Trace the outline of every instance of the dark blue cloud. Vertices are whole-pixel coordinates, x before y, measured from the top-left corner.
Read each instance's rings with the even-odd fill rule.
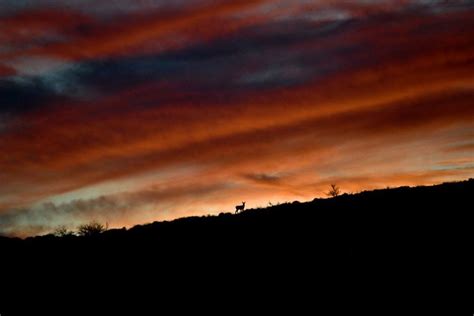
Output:
[[[59,99],[63,96],[58,95],[53,89],[38,78],[16,78],[16,80],[10,79],[4,79],[0,80],[0,98],[1,102],[0,111],[0,115],[21,113],[32,110],[37,109]]]
[[[327,36],[328,28],[326,24],[316,27],[306,22],[279,22],[243,29],[239,33],[220,39],[196,44],[177,50],[158,54],[101,59],[78,62],[61,69],[35,75],[21,76],[0,81],[0,95],[2,102],[0,113],[14,114],[39,108],[49,103],[63,99],[81,100],[113,94],[146,83],[166,82],[182,88],[187,92],[198,92],[202,98],[207,93],[218,91],[224,94],[239,94],[252,90],[270,89],[301,84],[307,80],[321,77],[340,68],[340,61],[330,56],[353,53],[354,47],[337,51],[299,50],[290,48],[301,44],[317,41]],[[331,26],[331,33],[343,32],[351,26],[346,23]],[[168,101],[156,96],[155,105]],[[214,93],[207,97],[217,97]],[[169,99],[169,94],[161,97]]]
[[[308,79],[324,75],[339,68],[338,62],[331,62],[330,55],[335,52],[308,50],[288,50],[293,46],[317,40],[326,35],[326,28],[310,27],[309,23],[293,23],[283,22],[273,25],[264,25],[243,30],[236,34],[220,39],[196,44],[177,50],[158,54],[94,60],[82,63],[64,76],[69,76],[82,85],[92,87],[106,93],[118,91],[144,83],[164,81],[183,86],[188,91],[220,90],[225,91],[279,88],[277,87],[299,84]],[[347,26],[340,24],[341,30]],[[349,53],[348,49],[344,47],[345,53]]]

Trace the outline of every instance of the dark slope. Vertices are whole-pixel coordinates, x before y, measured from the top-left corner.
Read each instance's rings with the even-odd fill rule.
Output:
[[[255,249],[263,250],[267,248],[283,252],[304,246],[310,251],[318,246],[330,252],[332,244],[337,244],[344,249],[350,249],[349,253],[380,246],[384,243],[394,246],[411,237],[420,241],[428,237],[435,238],[454,228],[452,225],[462,225],[462,220],[472,212],[474,187],[474,178],[466,181],[425,187],[405,187],[362,192],[354,195],[345,194],[332,199],[317,199],[305,203],[293,202],[261,209],[251,209],[239,214],[223,213],[217,216],[190,217],[178,219],[170,222],[155,222],[150,224],[138,225],[130,229],[113,229],[95,237],[74,237],[58,238],[50,235],[29,238],[25,240],[1,238],[0,245],[5,247],[9,244],[30,250],[46,247],[60,247],[67,245],[68,249],[84,246],[94,249],[109,246],[117,246],[125,250],[129,246],[136,250],[142,244],[146,244],[150,251],[157,252],[171,250],[181,247],[185,249],[192,247],[217,250],[220,245],[227,245],[221,251],[230,253],[234,246],[236,250]]]
[[[234,291],[237,285],[244,286],[247,295],[277,290],[289,294],[294,291],[302,299],[349,298],[360,303],[383,294],[400,286],[404,295],[411,294],[416,300],[429,289],[463,278],[463,265],[469,260],[472,249],[469,233],[472,223],[474,178],[467,181],[426,187],[386,189],[328,199],[319,199],[306,203],[295,202],[258,210],[249,210],[237,215],[223,214],[216,216],[194,217],[136,226],[128,230],[110,230],[97,237],[88,238],[43,236],[24,240],[0,239],[5,275],[13,278],[17,286],[19,281],[41,284],[64,278],[106,279],[107,288],[122,288],[126,283],[128,289],[140,289],[145,282],[156,290],[161,289],[163,284],[183,285],[181,291],[189,290],[190,283],[198,287],[211,283],[214,291]],[[371,287],[370,293],[362,290],[366,286]]]
[[[125,255],[129,251],[146,256],[158,257],[169,252],[187,256],[186,251],[239,256],[256,255],[264,258],[265,254],[287,256],[313,256],[322,253],[337,256],[362,257],[366,255],[390,255],[394,252],[415,252],[419,254],[433,247],[442,247],[453,238],[472,213],[473,208],[474,178],[464,182],[450,183],[435,186],[410,188],[405,187],[364,192],[353,195],[344,195],[330,199],[318,199],[305,203],[294,202],[262,209],[251,209],[237,215],[226,213],[215,216],[191,217],[179,219],[169,222],[159,222],[136,226],[128,230],[113,229],[95,237],[72,237],[58,238],[50,235],[30,238],[25,240],[1,238],[0,245],[4,251],[18,251],[25,256],[51,251],[51,255],[76,253],[79,260],[82,251],[95,252],[101,256],[110,251],[110,255]]]

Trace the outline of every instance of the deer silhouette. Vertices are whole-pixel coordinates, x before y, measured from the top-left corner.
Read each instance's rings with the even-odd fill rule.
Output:
[[[245,208],[245,203],[247,202],[243,201],[242,204],[243,205],[239,205],[235,206],[236,209],[235,214],[236,214],[244,210]]]

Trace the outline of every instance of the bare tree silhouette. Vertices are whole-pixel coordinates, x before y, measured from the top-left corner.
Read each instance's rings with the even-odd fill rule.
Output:
[[[331,184],[330,187],[331,187],[328,193],[325,194],[328,196],[333,197],[337,197],[340,193],[340,188],[335,184]]]

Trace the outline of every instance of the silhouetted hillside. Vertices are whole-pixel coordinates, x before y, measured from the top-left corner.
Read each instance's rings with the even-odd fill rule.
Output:
[[[222,278],[219,282],[228,285],[255,281],[254,275],[266,286],[288,283],[300,291],[305,286],[324,286],[325,291],[344,290],[356,295],[361,284],[383,289],[388,284],[406,285],[405,292],[415,291],[417,286],[425,287],[445,280],[441,270],[454,262],[464,263],[472,249],[466,229],[471,225],[472,201],[474,190],[474,178],[467,181],[427,187],[385,189],[327,199],[318,199],[305,203],[294,202],[262,209],[248,210],[236,215],[225,213],[215,216],[191,217],[136,226],[130,229],[111,229],[97,236],[87,237],[70,236],[59,238],[51,235],[24,239],[0,239],[3,257],[7,266],[4,271],[16,271],[16,278],[35,279],[51,279],[55,266],[85,277],[90,273],[98,278],[112,274],[127,282],[138,280],[160,284],[167,278],[199,278],[201,282],[208,282],[207,277]],[[461,272],[461,266],[458,271],[452,269],[451,277]]]

